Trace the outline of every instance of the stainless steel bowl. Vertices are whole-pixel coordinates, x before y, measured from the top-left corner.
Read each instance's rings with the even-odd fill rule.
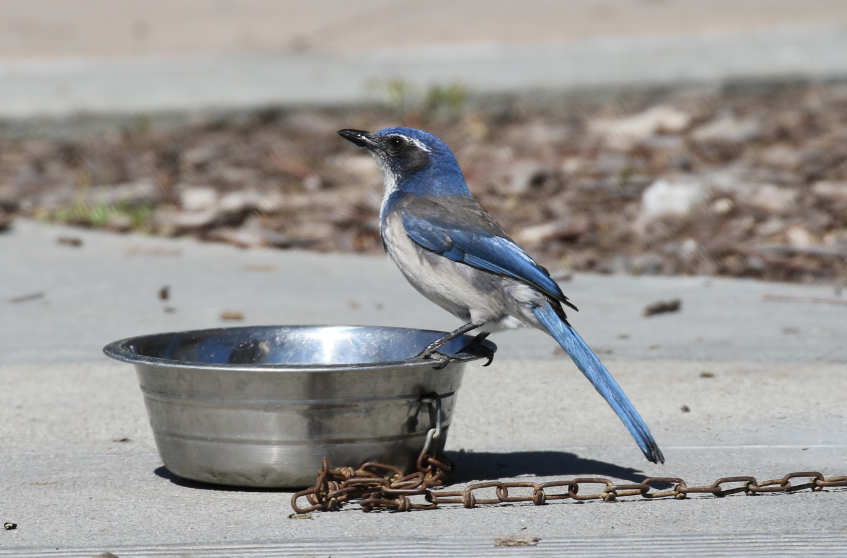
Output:
[[[151,335],[115,341],[104,348],[105,355],[135,365],[158,450],[167,469],[184,478],[219,484],[258,487],[301,487],[313,484],[324,455],[332,466],[357,466],[369,459],[411,470],[432,426],[426,405],[420,406],[419,397],[435,391],[441,398],[443,432],[436,449],[442,449],[466,362],[484,357],[480,350],[466,347],[473,337],[461,336],[440,350],[456,359],[439,371],[428,362],[408,360],[444,333],[433,331],[367,326],[270,326],[227,328]],[[496,346],[486,341],[486,347],[496,351]]]

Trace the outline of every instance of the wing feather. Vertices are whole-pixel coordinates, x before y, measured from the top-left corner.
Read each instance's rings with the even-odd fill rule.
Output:
[[[423,248],[475,268],[510,277],[526,283],[553,299],[570,305],[562,291],[546,270],[538,264],[516,244],[475,199],[466,196],[432,197],[407,195],[398,205],[397,210],[400,214],[407,234],[412,240]]]

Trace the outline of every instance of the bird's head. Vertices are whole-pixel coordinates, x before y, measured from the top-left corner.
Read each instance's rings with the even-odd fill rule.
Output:
[[[383,171],[387,187],[420,195],[470,195],[460,168],[453,154],[443,141],[431,134],[421,130],[403,127],[391,127],[375,132],[347,129],[337,132],[343,137],[358,146],[368,149]]]

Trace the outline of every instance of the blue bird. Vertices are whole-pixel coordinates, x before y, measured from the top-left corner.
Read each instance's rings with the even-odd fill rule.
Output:
[[[643,420],[609,372],[568,322],[563,305],[576,310],[550,275],[511,239],[506,232],[470,193],[455,157],[443,141],[426,131],[396,126],[373,133],[349,129],[338,131],[340,135],[358,146],[368,149],[383,172],[385,189],[380,215],[380,231],[386,251],[409,282],[424,296],[464,321],[465,325],[426,347],[418,357],[446,365],[447,358],[436,351],[451,340],[472,330],[479,330],[476,340],[480,341],[493,332],[528,326],[545,331],[555,338],[623,422],[648,460],[663,463],[664,457]]]

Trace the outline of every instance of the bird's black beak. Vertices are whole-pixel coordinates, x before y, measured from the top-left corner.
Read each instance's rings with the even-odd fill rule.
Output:
[[[368,132],[359,130],[346,129],[338,131],[339,135],[360,147],[371,149],[378,147],[379,145],[375,138],[375,134]]]

